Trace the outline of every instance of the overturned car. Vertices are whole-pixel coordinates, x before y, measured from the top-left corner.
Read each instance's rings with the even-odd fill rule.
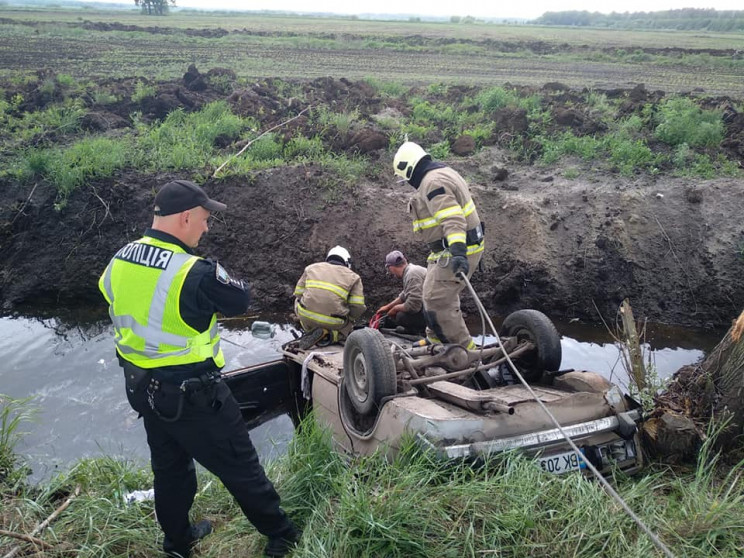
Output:
[[[555,474],[587,468],[567,442],[566,435],[577,445],[585,459],[603,473],[615,468],[631,474],[642,467],[638,426],[643,417],[639,404],[597,373],[561,369],[561,338],[549,318],[535,310],[520,310],[506,317],[495,343],[484,343],[474,350],[467,350],[458,345],[422,345],[407,336],[391,331],[366,328],[353,331],[344,344],[304,350],[291,342],[283,346],[283,359],[224,373],[223,378],[231,387],[249,427],[286,412],[297,422],[312,408],[317,421],[331,430],[337,448],[353,454],[369,454],[376,451],[395,452],[407,433],[447,458],[472,458],[515,449],[534,456],[542,469]],[[537,397],[560,425],[559,429],[535,398]],[[513,363],[520,374],[514,374],[509,362]]]

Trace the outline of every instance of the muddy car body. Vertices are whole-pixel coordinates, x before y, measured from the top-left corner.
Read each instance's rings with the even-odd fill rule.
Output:
[[[542,468],[554,474],[585,469],[585,464],[570,447],[563,434],[570,436],[584,457],[604,473],[616,467],[630,474],[642,467],[638,430],[642,415],[638,404],[597,373],[576,370],[560,371],[560,339],[551,322],[536,311],[519,311],[505,320],[500,341],[471,352],[456,346],[418,346],[394,333],[367,329],[354,331],[344,346],[336,344],[304,351],[289,343],[281,360],[223,374],[239,402],[249,426],[286,411],[296,422],[312,407],[316,421],[330,429],[337,449],[362,456],[379,450],[395,454],[405,435],[410,435],[447,458],[474,458],[509,450],[519,450],[534,456]],[[510,356],[533,393],[507,373],[505,354]],[[536,395],[563,428],[562,434],[532,395]]]

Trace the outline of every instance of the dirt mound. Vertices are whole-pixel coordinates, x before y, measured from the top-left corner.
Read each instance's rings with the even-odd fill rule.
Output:
[[[722,143],[721,146],[729,151],[733,155],[744,162],[744,113],[736,112],[731,105],[728,105],[728,110],[724,112],[723,120],[726,126],[725,138]]]

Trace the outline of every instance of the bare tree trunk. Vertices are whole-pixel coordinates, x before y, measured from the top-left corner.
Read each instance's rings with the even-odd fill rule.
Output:
[[[645,438],[651,449],[659,456],[673,461],[692,458],[704,437],[708,425],[713,419],[717,422],[729,421],[727,427],[718,437],[717,446],[722,449],[732,449],[735,444],[741,443],[744,430],[744,334],[744,311],[708,357],[697,365],[685,366],[676,372],[672,381],[665,392],[657,397],[655,408],[644,427]]]

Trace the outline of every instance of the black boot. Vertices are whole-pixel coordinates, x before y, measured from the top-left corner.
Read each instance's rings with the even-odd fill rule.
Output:
[[[190,525],[190,539],[185,546],[179,546],[175,544],[166,536],[163,541],[163,550],[168,557],[175,558],[189,558],[191,549],[198,541],[211,533],[213,529],[210,521],[206,520],[202,520],[198,522]]]
[[[321,339],[326,336],[326,330],[321,328],[317,328],[305,333],[298,341],[298,347],[303,350],[306,350],[317,344]]]
[[[292,524],[292,530],[286,535],[278,537],[270,537],[264,549],[264,556],[272,558],[280,558],[285,556],[294,548],[301,538],[301,532]]]

